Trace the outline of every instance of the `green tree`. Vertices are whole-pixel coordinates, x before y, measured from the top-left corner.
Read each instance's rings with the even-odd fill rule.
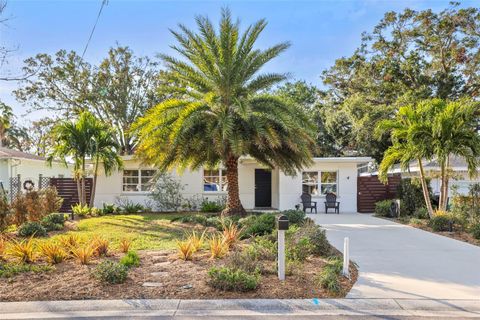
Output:
[[[263,50],[253,48],[257,39],[266,26],[266,20],[261,20],[247,28],[245,32],[240,33],[238,21],[233,21],[229,9],[223,9],[218,31],[207,17],[196,17],[197,33],[180,24],[179,31],[171,31],[179,44],[172,47],[185,59],[181,60],[165,55],[161,55],[167,69],[167,85],[159,90],[169,93],[171,97],[151,109],[140,119],[135,127],[139,132],[140,141],[138,152],[143,158],[164,170],[174,166],[196,168],[203,166],[213,167],[223,164],[227,168],[228,197],[224,215],[238,214],[244,215],[245,211],[240,201],[238,183],[238,162],[240,157],[249,155],[268,167],[278,167],[288,173],[292,173],[311,162],[312,151],[315,146],[313,136],[314,127],[308,117],[296,105],[264,92],[286,78],[284,74],[258,74],[261,68],[289,47],[289,43],[282,43]]]
[[[381,181],[388,182],[388,172],[395,164],[399,163],[402,170],[407,170],[411,161],[417,161],[420,172],[420,180],[424,198],[429,215],[433,217],[433,211],[430,198],[428,186],[422,161],[424,158],[431,159],[433,152],[432,121],[435,111],[429,101],[424,101],[415,105],[411,104],[400,108],[394,119],[380,121],[375,131],[377,135],[382,134],[386,131],[390,132],[392,144],[386,151],[379,167],[379,177]]]
[[[24,70],[25,74],[36,74],[21,81],[21,86],[14,92],[18,101],[22,102],[36,110],[47,110],[66,117],[77,116],[84,111],[89,111],[102,121],[110,125],[116,131],[114,136],[121,149],[121,154],[132,154],[138,141],[135,134],[131,129],[131,124],[151,106],[158,102],[158,96],[155,91],[158,81],[158,71],[157,64],[146,57],[136,57],[128,47],[118,46],[109,50],[108,57],[102,60],[98,66],[92,66],[81,58],[77,53],[60,50],[53,57],[47,54],[39,54],[34,57],[25,60]]]
[[[336,139],[336,146],[340,151],[354,149],[361,154],[374,156],[377,160],[381,160],[384,150],[391,144],[387,135],[378,136],[380,144],[371,138],[372,129],[380,121],[393,118],[400,107],[406,104],[430,98],[437,98],[454,100],[460,97],[478,97],[480,90],[480,10],[476,8],[459,9],[457,3],[438,13],[431,10],[417,11],[407,9],[402,12],[387,12],[371,33],[363,33],[361,44],[351,56],[338,59],[330,69],[324,71],[322,77],[326,88],[324,101],[326,130]]]
[[[14,116],[11,107],[0,101],[0,147],[4,147],[7,137],[7,133],[8,131],[11,127],[11,123],[13,119]]]

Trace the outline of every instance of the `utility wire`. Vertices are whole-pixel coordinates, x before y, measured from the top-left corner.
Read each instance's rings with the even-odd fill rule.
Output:
[[[84,49],[82,54],[81,57],[83,59],[85,54],[87,50],[94,33],[100,17],[103,9],[106,4],[107,4],[108,0],[102,0],[102,3],[99,11],[94,25],[92,29],[87,42]]]

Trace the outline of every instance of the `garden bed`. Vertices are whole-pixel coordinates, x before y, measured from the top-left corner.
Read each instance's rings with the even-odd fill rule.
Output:
[[[7,237],[24,243],[31,239],[37,248],[37,257],[34,262],[20,264],[14,256],[4,255],[4,261],[0,260],[0,301],[53,300],[174,298],[191,299],[236,298],[320,298],[343,297],[349,292],[357,277],[357,269],[352,262],[350,279],[340,275],[341,262],[338,251],[329,245],[324,232],[298,212],[289,212],[297,221],[287,233],[287,276],[285,281],[279,281],[276,274],[274,214],[252,215],[243,220],[233,219],[219,227],[219,217],[196,214],[150,214],[116,215],[82,219],[67,223],[63,231],[52,231],[45,237],[30,239],[10,233]],[[62,247],[67,237],[80,237],[76,248],[83,248],[104,242],[108,244],[108,255],[94,255],[83,265],[77,256],[67,256],[58,264],[47,264],[47,256],[41,254],[43,245],[51,243]],[[115,285],[98,279],[99,267],[111,260],[119,272],[126,267],[119,262],[128,252],[137,252],[141,263],[126,270],[125,277]],[[212,239],[221,239],[224,246],[226,239],[225,228],[232,233],[238,232],[224,254],[212,258]],[[181,255],[181,244],[188,246],[193,230],[197,230],[196,236],[205,235],[204,241],[192,255],[187,257]],[[131,246],[124,251],[120,242],[128,238]],[[232,279],[232,274],[242,273],[243,280],[236,282]],[[8,274],[1,268],[14,268],[17,272]],[[212,274],[214,269],[222,271],[216,279]],[[240,291],[236,285],[246,285],[245,289]],[[63,250],[67,252],[73,247],[64,246]]]

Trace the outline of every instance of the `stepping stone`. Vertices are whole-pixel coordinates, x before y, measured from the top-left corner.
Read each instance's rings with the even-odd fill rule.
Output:
[[[154,277],[163,277],[168,275],[170,273],[166,272],[153,272],[149,274],[152,275]]]
[[[182,289],[192,289],[193,287],[193,285],[189,284],[185,285],[184,286],[183,284]]]
[[[170,262],[158,262],[160,263],[156,263],[155,262],[154,267],[166,267],[170,265]]]
[[[161,262],[167,262],[168,260],[167,256],[153,256],[152,258],[154,262],[158,263]]]
[[[162,283],[154,282],[146,282],[141,286],[146,287],[162,287],[163,285]]]

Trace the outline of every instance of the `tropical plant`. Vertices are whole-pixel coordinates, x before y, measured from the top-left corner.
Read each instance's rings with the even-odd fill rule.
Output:
[[[282,43],[263,50],[253,48],[257,39],[266,26],[266,20],[261,20],[248,28],[244,33],[240,32],[239,22],[233,21],[229,9],[223,9],[218,31],[207,17],[197,17],[198,34],[183,25],[179,26],[180,31],[171,31],[179,44],[172,47],[186,60],[182,60],[166,55],[160,55],[166,65],[165,86],[160,86],[159,91],[168,93],[170,97],[148,111],[136,123],[134,128],[139,134],[138,154],[145,160],[164,170],[176,166],[183,168],[218,167],[221,163],[227,168],[228,196],[226,208],[221,212],[225,215],[246,214],[239,197],[238,176],[238,162],[240,157],[249,155],[268,167],[277,167],[287,173],[293,173],[311,162],[312,152],[315,148],[314,127],[310,119],[298,106],[278,97],[264,92],[287,77],[283,74],[258,74],[261,68],[288,48],[289,43]]]
[[[81,241],[81,239],[78,235],[74,234],[69,234],[58,238],[58,240],[65,250],[70,254],[72,254],[72,249],[75,248],[80,245]]]
[[[6,249],[8,255],[13,257],[24,263],[33,263],[36,257],[35,244],[32,236],[28,239],[21,240],[11,239],[8,244],[7,251]]]
[[[222,221],[222,225],[223,233],[222,231],[223,240],[227,245],[230,249],[232,247],[237,243],[238,243],[242,234],[243,230],[243,228],[237,227],[239,226],[232,221],[228,223],[224,221]]]
[[[106,239],[100,236],[95,236],[92,240],[91,244],[95,249],[95,255],[100,256],[106,256],[108,253],[109,246],[110,244],[109,240]]]
[[[392,145],[385,152],[384,157],[379,167],[379,178],[386,183],[388,176],[388,171],[398,162],[403,170],[407,170],[411,161],[415,160],[418,164],[420,172],[420,180],[425,203],[430,217],[433,217],[433,212],[425,173],[422,161],[423,158],[431,159],[433,153],[432,142],[432,121],[435,111],[430,100],[425,100],[416,104],[407,105],[400,108],[394,119],[386,120],[380,122],[376,129],[376,134],[380,135],[390,131]]]
[[[191,244],[195,252],[200,250],[203,245],[205,237],[206,229],[205,229],[202,234],[199,235],[194,229],[189,235],[188,233],[187,242],[188,240]]]
[[[227,254],[229,250],[229,245],[225,241],[223,237],[215,234],[208,240],[208,244],[211,258],[214,259],[221,258]]]
[[[91,213],[90,211],[91,211],[87,204],[81,205],[83,204],[79,203],[77,204],[76,204],[71,207],[72,209],[73,214],[81,217],[85,217]]]
[[[179,256],[182,260],[186,261],[187,260],[191,260],[195,251],[195,250],[194,246],[190,240],[185,240],[181,241],[176,241]]]
[[[3,260],[4,260],[5,256],[6,246],[7,248],[7,242],[4,237],[3,238],[0,234],[0,261]]]
[[[48,263],[52,264],[56,264],[60,263],[66,258],[66,254],[62,247],[58,244],[50,241],[43,243],[40,247],[40,251],[43,256],[47,259]]]
[[[123,253],[127,253],[129,251],[131,244],[131,240],[126,238],[122,238],[120,241],[119,248],[120,246],[120,251]]]
[[[130,251],[120,260],[120,264],[121,264],[129,268],[134,267],[138,267],[140,264],[140,258],[136,251]]]
[[[92,257],[94,256],[96,248],[93,245],[89,244],[83,244],[85,245],[75,247],[71,247],[70,249],[72,257],[76,259],[80,264],[85,265],[89,264]]]

